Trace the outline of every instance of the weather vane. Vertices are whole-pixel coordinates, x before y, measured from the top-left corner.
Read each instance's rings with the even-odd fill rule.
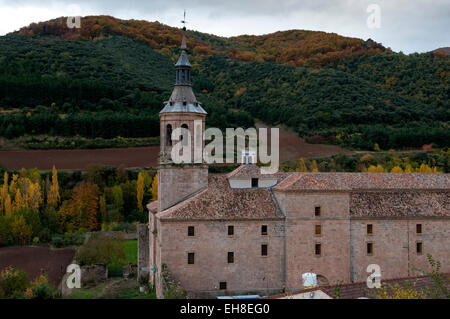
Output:
[[[183,23],[183,30],[186,30],[186,22],[187,24],[186,17],[186,10],[184,10],[184,16],[183,20],[181,20],[182,25]]]

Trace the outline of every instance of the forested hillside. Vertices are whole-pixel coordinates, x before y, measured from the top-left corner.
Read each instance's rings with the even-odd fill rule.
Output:
[[[448,80],[450,60],[442,54],[431,53],[406,55],[392,52],[372,40],[365,41],[323,32],[292,30],[260,36],[244,36],[225,38],[193,31],[188,31],[188,47],[193,69],[194,90],[209,114],[207,125],[219,127],[252,126],[254,116],[270,124],[287,124],[311,142],[329,142],[362,149],[372,149],[376,143],[383,149],[420,147],[427,143],[442,147],[450,145],[450,113]],[[0,135],[9,139],[25,135],[50,135],[67,136],[80,135],[88,138],[143,137],[159,135],[158,112],[170,94],[174,80],[173,64],[179,53],[181,30],[155,22],[130,20],[126,21],[104,16],[82,18],[82,29],[68,29],[63,18],[24,27],[17,33],[0,37]]]

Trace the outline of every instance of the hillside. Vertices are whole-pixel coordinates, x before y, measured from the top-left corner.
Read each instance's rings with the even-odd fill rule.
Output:
[[[194,90],[208,112],[208,125],[222,128],[236,126],[253,127],[255,117],[273,125],[286,124],[310,141],[334,143],[361,149],[373,149],[375,142],[382,148],[414,148],[433,143],[441,147],[450,146],[448,73],[450,61],[446,57],[430,53],[406,55],[392,52],[371,40],[365,41],[323,32],[292,30],[260,36],[244,36],[225,38],[193,31],[188,31],[188,43],[193,70]],[[0,135],[10,139],[26,134],[30,135],[45,134],[71,137],[76,134],[90,138],[139,137],[155,136],[159,134],[158,113],[164,100],[169,96],[173,82],[173,63],[179,52],[181,30],[158,23],[132,20],[126,21],[104,16],[82,18],[82,29],[67,29],[63,18],[32,25],[0,38]]]

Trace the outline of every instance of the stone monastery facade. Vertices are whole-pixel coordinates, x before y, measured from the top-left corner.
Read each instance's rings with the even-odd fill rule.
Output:
[[[183,35],[181,56],[176,64],[176,83],[172,94],[160,113],[161,152],[158,173],[158,201],[148,204],[149,222],[144,244],[140,244],[140,263],[149,269],[150,280],[156,286],[158,297],[163,297],[162,269],[166,267],[175,281],[192,294],[206,296],[222,294],[226,292],[270,294],[302,287],[302,273],[312,272],[317,274],[320,284],[336,284],[341,280],[346,283],[367,281],[367,266],[374,263],[380,266],[382,280],[418,275],[414,268],[428,269],[427,254],[442,262],[442,271],[450,273],[450,174],[327,173],[278,173],[271,175],[261,174],[257,165],[243,165],[229,174],[209,174],[205,164],[174,165],[170,159],[171,133],[175,128],[183,127],[191,131],[192,140],[194,122],[205,124],[206,113],[192,91],[191,68],[186,52],[186,41]]]

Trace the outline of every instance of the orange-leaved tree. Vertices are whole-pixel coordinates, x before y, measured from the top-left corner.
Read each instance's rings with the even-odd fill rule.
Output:
[[[63,202],[59,210],[60,221],[67,231],[74,231],[79,230],[90,231],[95,230],[98,226],[98,221],[97,217],[98,213],[98,187],[90,182],[84,181],[77,185],[74,189],[71,199]]]

